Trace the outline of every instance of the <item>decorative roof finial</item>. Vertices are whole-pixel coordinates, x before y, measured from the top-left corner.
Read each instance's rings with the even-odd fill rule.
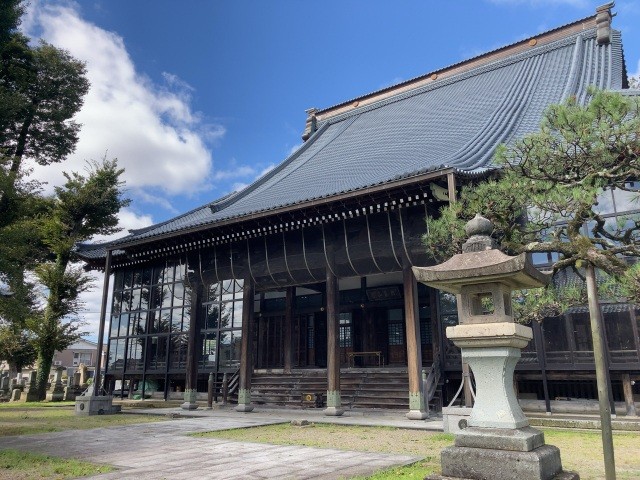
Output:
[[[616,14],[612,14],[611,10],[614,6],[616,2],[611,2],[596,8],[597,40],[598,45],[609,44],[611,39],[611,23],[612,17]]]
[[[305,129],[302,136],[302,140],[305,141],[317,130],[317,122],[316,113],[319,111],[315,108],[310,108],[304,111],[307,113],[306,125],[305,123]]]

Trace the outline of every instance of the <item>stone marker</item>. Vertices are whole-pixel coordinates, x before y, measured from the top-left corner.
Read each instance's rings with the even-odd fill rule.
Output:
[[[63,367],[57,367],[55,372],[54,379],[46,395],[46,399],[50,401],[62,401],[64,398],[64,388],[62,382],[62,373],[64,369]]]
[[[36,380],[37,372],[38,371],[34,370],[29,373],[29,378],[25,387],[25,396],[24,400],[27,402],[39,401],[40,399],[36,390]]]
[[[442,264],[431,267],[413,267],[417,280],[432,287],[456,294],[460,325],[446,328],[446,336],[461,349],[463,362],[468,362],[475,376],[477,388],[476,402],[467,421],[467,426],[455,434],[455,445],[444,449],[441,454],[442,475],[431,475],[427,479],[556,480],[578,480],[578,474],[562,471],[559,448],[544,444],[544,433],[530,427],[518,403],[513,386],[514,370],[522,350],[534,336],[530,327],[514,323],[511,306],[511,290],[541,287],[550,282],[550,277],[538,271],[530,264],[526,254],[512,257],[501,252],[491,237],[493,227],[489,220],[477,215],[467,225],[465,230],[469,238],[463,246],[463,251]]]

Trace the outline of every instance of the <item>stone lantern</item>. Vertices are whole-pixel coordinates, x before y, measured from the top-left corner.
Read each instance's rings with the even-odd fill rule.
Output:
[[[514,370],[523,349],[533,337],[531,328],[514,322],[511,305],[512,290],[542,287],[550,281],[550,276],[539,272],[529,261],[527,255],[509,256],[500,251],[491,237],[493,227],[489,220],[478,215],[466,225],[465,230],[469,238],[463,245],[463,252],[441,264],[431,267],[412,267],[417,280],[427,285],[457,295],[459,325],[446,328],[446,336],[461,349],[463,361],[468,362],[474,374],[477,388],[475,404],[466,427],[456,434],[454,446],[442,450],[442,476],[428,477],[433,479],[444,478],[510,480],[574,480],[579,478],[577,474],[562,471],[560,452],[556,447],[544,444],[544,433],[531,428],[518,403],[513,386]]]

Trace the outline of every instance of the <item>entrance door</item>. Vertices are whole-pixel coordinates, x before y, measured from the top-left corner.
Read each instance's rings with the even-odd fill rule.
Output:
[[[407,361],[406,350],[405,322],[404,318],[403,309],[399,308],[391,308],[387,310],[388,349],[388,358],[390,364],[401,364],[406,365]]]
[[[284,354],[283,349],[283,332],[284,316],[280,315],[266,316],[260,318],[258,328],[259,332],[258,337],[258,368],[278,368],[283,367]]]
[[[315,326],[314,330],[315,336],[314,342],[315,360],[315,366],[322,368],[326,368],[327,364],[327,327],[326,312],[317,312],[315,315]]]

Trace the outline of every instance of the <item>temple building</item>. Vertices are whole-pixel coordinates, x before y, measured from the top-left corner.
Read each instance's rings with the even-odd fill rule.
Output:
[[[184,392],[205,395],[210,373],[219,392],[226,373],[227,385],[240,410],[247,411],[259,404],[324,405],[327,414],[339,414],[343,409],[378,407],[405,409],[423,418],[428,403],[450,402],[463,376],[459,350],[444,337],[444,327],[458,323],[454,296],[417,284],[410,267],[431,265],[421,241],[428,234],[425,216],[437,216],[441,207],[455,200],[460,187],[479,181],[491,172],[495,148],[537,130],[545,108],[572,97],[586,103],[590,86],[637,95],[629,90],[620,32],[611,27],[611,5],[605,5],[592,16],[370,94],[323,109],[308,109],[302,147],[248,187],[164,222],[138,230],[107,244],[79,246],[78,253],[90,268],[106,271],[105,302],[111,276],[113,300],[107,315],[108,350],[105,386],[121,385],[144,396],[181,399]],[[525,351],[517,370],[519,396],[539,401],[560,398],[596,398],[595,371],[586,306],[535,326],[535,339]],[[608,303],[604,308],[613,397],[620,402],[640,393],[631,381],[640,379],[640,318],[633,305]],[[638,208],[625,192],[611,193],[609,217]],[[553,259],[537,255],[533,260],[542,267]]]

